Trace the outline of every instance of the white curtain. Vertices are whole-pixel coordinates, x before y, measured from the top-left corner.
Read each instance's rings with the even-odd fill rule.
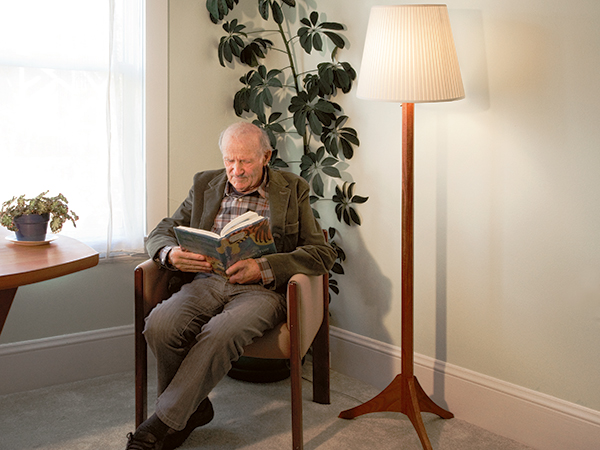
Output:
[[[144,166],[144,85],[143,61],[144,49],[144,0],[0,0],[0,202],[22,194],[34,196],[48,189],[50,195],[64,194],[69,201],[69,206],[81,217],[75,228],[67,223],[61,233],[84,241],[103,254],[141,251],[143,247],[145,205]]]

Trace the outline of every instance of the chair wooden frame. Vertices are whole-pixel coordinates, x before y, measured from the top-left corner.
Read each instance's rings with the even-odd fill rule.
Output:
[[[287,288],[287,321],[280,324],[244,349],[244,355],[260,358],[290,359],[292,435],[292,450],[301,450],[303,446],[302,391],[301,381],[302,359],[312,345],[313,371],[313,401],[322,404],[330,404],[330,393],[329,320],[328,275],[312,276],[297,274],[290,279]],[[143,333],[146,318],[154,306],[172,295],[169,285],[174,275],[184,276],[189,275],[164,269],[150,259],[136,267],[134,274],[135,284],[135,413],[136,429],[147,417],[147,346]]]

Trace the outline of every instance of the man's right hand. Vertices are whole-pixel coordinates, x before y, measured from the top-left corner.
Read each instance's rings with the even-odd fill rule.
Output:
[[[199,254],[186,251],[179,247],[173,247],[168,255],[168,262],[177,269],[183,272],[201,272],[208,273],[212,272],[212,267],[204,255]]]

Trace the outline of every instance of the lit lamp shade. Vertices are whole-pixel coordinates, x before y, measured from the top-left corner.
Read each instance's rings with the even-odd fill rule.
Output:
[[[465,95],[446,5],[398,5],[396,6],[374,6],[371,10],[358,83],[357,96],[366,99],[410,103],[451,101],[463,98]]]

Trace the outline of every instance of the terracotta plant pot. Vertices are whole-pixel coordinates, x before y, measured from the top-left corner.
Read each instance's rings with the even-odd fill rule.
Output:
[[[43,214],[41,215],[35,214],[23,215],[15,218],[14,222],[18,229],[16,232],[16,238],[20,241],[44,241],[46,238],[47,229],[49,220],[49,214]]]

